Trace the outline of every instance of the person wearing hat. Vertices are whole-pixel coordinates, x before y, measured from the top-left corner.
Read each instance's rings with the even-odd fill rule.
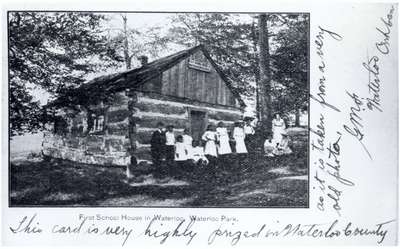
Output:
[[[289,138],[286,132],[283,133],[281,133],[282,138],[281,142],[277,145],[276,150],[275,149],[274,154],[279,156],[280,155],[285,155],[293,153],[289,146]]]

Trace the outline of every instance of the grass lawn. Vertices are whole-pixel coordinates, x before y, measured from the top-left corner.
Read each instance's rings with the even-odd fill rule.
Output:
[[[196,168],[185,170],[176,170],[176,168],[166,166],[160,181],[155,180],[153,176],[156,169],[152,167],[139,167],[134,173],[137,177],[133,182],[127,183],[124,168],[114,168],[79,164],[60,160],[44,161],[24,161],[16,163],[11,163],[10,174],[10,206],[35,206],[39,205],[62,206],[164,206],[197,207],[279,207],[285,206],[296,207],[308,207],[308,174],[307,155],[305,150],[296,150],[293,154],[276,158],[266,158],[260,155],[253,155],[242,159],[234,156],[224,161],[219,161],[217,167]]]

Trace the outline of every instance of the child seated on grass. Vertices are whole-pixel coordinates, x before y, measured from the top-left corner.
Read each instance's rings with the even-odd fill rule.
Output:
[[[289,138],[287,134],[286,133],[282,133],[282,139],[280,143],[278,144],[276,149],[274,153],[276,155],[287,155],[292,153],[292,151],[289,146]]]
[[[277,146],[274,140],[273,142],[272,135],[268,135],[268,136],[264,143],[264,150],[265,156],[269,157],[273,157],[275,156],[274,153],[277,147]]]
[[[201,145],[200,147],[200,142],[195,140],[196,141],[193,141],[192,157],[190,159],[198,166],[204,166],[208,165],[209,162],[206,156],[205,157],[204,149]]]

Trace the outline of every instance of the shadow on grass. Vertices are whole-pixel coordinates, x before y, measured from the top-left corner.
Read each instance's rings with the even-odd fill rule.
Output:
[[[257,154],[246,157],[233,156],[228,159],[220,159],[215,166],[210,165],[203,168],[177,169],[173,167],[164,166],[164,172],[158,174],[162,178],[171,178],[187,183],[183,185],[137,184],[131,185],[125,180],[125,168],[95,166],[78,164],[73,162],[57,160],[34,162],[27,161],[17,164],[11,164],[10,177],[11,186],[10,193],[10,202],[11,206],[119,206],[157,206],[159,202],[171,206],[202,207],[227,207],[264,207],[283,206],[306,207],[308,198],[308,181],[302,178],[289,178],[293,176],[307,176],[308,172],[306,153],[302,151],[296,151],[293,154],[276,158],[266,158]],[[157,169],[152,167],[138,169],[135,175],[154,175]]]

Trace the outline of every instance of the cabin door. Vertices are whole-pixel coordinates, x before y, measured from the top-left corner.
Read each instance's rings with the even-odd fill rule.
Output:
[[[200,141],[203,134],[206,128],[206,113],[201,111],[192,111],[194,110],[190,111],[191,131],[192,138],[195,140]]]

